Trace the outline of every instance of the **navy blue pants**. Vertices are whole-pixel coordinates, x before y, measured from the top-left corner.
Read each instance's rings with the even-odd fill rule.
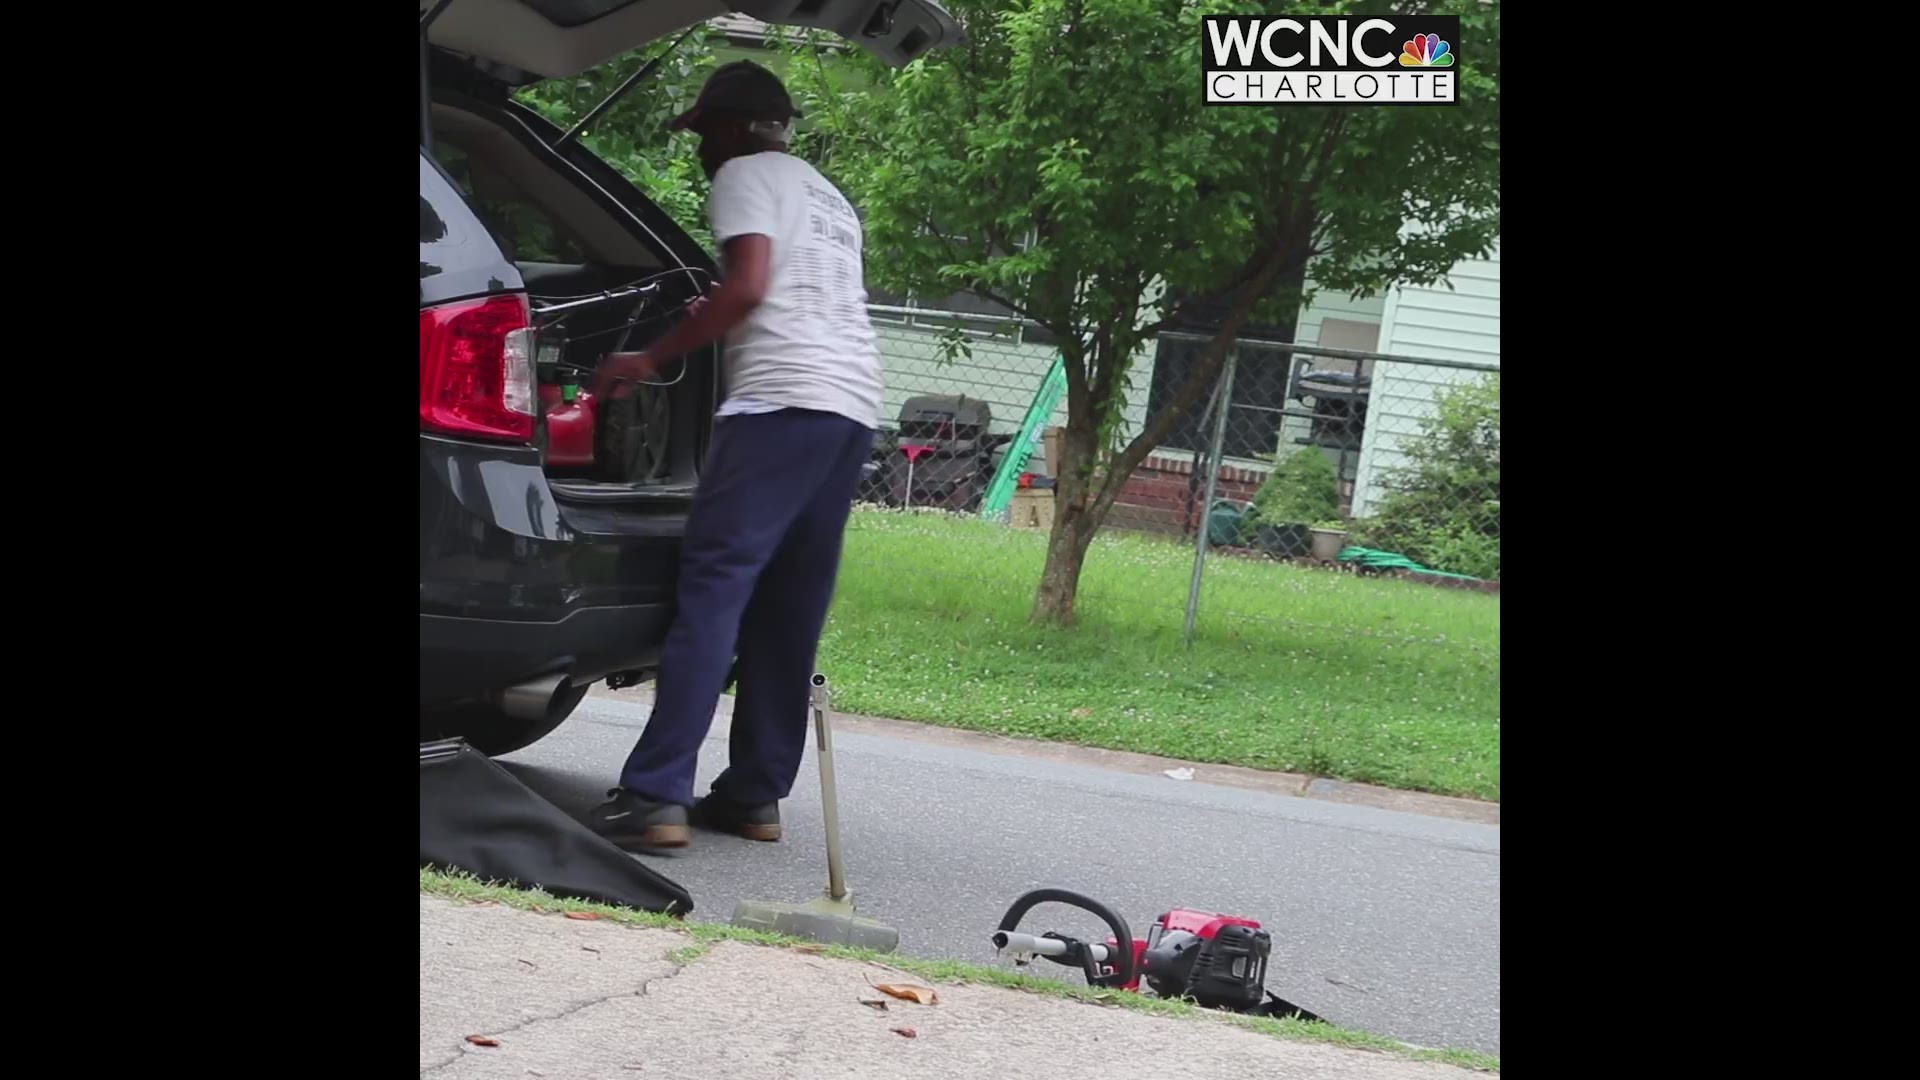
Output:
[[[728,768],[712,785],[713,792],[732,801],[756,806],[786,798],[798,773],[807,737],[809,682],[833,592],[846,522],[874,436],[869,429],[836,414],[789,409],[720,418],[689,518],[680,566],[676,614],[665,644],[653,712],[621,775],[621,785],[644,800],[692,805],[696,760],[735,656],[739,664]]]

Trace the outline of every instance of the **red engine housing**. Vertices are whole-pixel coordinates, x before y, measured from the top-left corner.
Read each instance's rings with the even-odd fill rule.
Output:
[[[1138,991],[1144,973],[1144,953],[1170,931],[1184,931],[1204,940],[1211,940],[1226,926],[1242,926],[1256,930],[1262,927],[1258,921],[1247,918],[1187,909],[1175,909],[1161,915],[1150,929],[1147,939],[1135,938],[1132,943],[1133,957],[1133,979],[1123,987],[1131,991]],[[1118,943],[1110,937],[1106,943],[1110,949],[1118,950]]]

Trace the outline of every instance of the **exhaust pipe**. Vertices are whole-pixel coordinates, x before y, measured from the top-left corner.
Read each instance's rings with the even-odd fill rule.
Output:
[[[501,692],[501,708],[512,718],[529,721],[542,721],[550,718],[550,710],[556,699],[567,686],[567,677],[563,675],[550,675],[511,687]]]

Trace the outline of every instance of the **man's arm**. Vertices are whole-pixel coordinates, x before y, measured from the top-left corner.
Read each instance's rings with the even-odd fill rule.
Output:
[[[723,246],[724,277],[716,288],[692,306],[691,314],[642,352],[608,354],[597,369],[595,379],[596,393],[625,397],[631,391],[631,380],[649,380],[661,362],[685,354],[721,339],[763,302],[769,284],[771,263],[771,238],[762,234],[743,234],[728,239]]]

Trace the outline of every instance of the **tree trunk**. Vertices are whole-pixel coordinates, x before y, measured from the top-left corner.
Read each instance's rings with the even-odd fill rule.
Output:
[[[1049,538],[1047,555],[1030,620],[1036,623],[1069,627],[1075,623],[1077,590],[1087,551],[1105,516],[1105,507],[1096,504],[1091,472],[1096,450],[1095,437],[1086,424],[1070,423],[1060,443],[1062,462],[1055,466],[1058,486],[1055,495],[1055,512]]]
[[[1063,348],[1068,379],[1068,424],[1061,441],[1062,461],[1056,468],[1055,512],[1046,561],[1029,621],[1066,627],[1075,623],[1078,582],[1089,546],[1131,474],[1214,386],[1227,349],[1231,347],[1259,299],[1267,294],[1286,262],[1287,247],[1270,252],[1248,282],[1240,288],[1229,311],[1177,392],[1120,453],[1110,456],[1097,485],[1093,468],[1100,454],[1099,414],[1104,398],[1119,394],[1131,356],[1096,353],[1092,380],[1088,378],[1081,353],[1070,345]],[[1112,335],[1096,336],[1096,342],[1109,343]]]
[[[1071,627],[1076,620],[1077,590],[1087,551],[1099,525],[1088,508],[1067,508],[1064,513],[1057,509],[1049,540],[1047,556],[1031,617],[1032,622]]]

